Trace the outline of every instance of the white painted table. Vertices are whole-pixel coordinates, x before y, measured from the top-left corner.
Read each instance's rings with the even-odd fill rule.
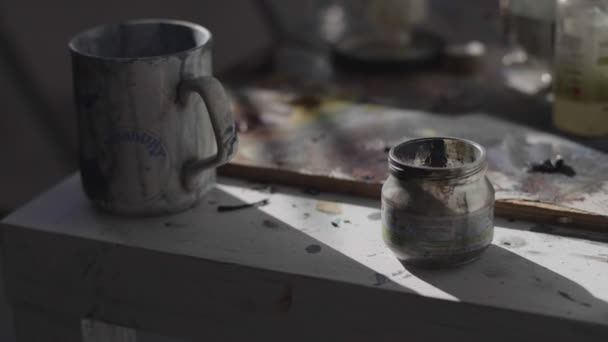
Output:
[[[82,193],[76,175],[6,218],[2,225],[7,292],[15,312],[18,341],[136,341],[136,329],[201,341],[431,341],[435,340],[474,341],[608,341],[608,247],[608,236],[594,235],[595,241],[528,231],[530,224],[497,220],[495,242],[481,260],[459,269],[436,271],[406,269],[388,251],[381,240],[378,202],[329,194],[307,194],[298,189],[274,186],[274,193],[252,189],[257,185],[224,178],[199,207],[172,217],[129,219],[107,216],[92,209]],[[258,201],[267,198],[270,205],[220,214],[218,206]],[[338,213],[327,213],[317,210],[320,201],[332,201],[331,210]],[[534,226],[534,230],[548,231],[552,228]]]

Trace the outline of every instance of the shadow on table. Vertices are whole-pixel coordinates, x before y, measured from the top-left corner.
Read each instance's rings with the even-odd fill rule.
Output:
[[[552,312],[559,316],[580,317],[608,317],[608,303],[595,297],[588,291],[574,281],[516,254],[496,245],[491,245],[483,255],[480,260],[456,269],[440,270],[427,270],[406,266],[411,273],[430,284],[454,296],[464,302],[479,301],[481,297],[488,297],[488,301],[505,308],[528,307],[532,311]],[[594,276],[590,274],[585,276]]]
[[[113,236],[121,242],[130,245],[173,253],[189,255],[196,257],[286,273],[323,278],[368,286],[396,289],[409,293],[415,292],[395,282],[388,277],[346,255],[327,244],[301,231],[302,227],[318,229],[318,227],[306,227],[310,213],[304,215],[305,210],[293,208],[303,217],[297,228],[263,211],[263,207],[247,207],[251,202],[247,203],[223,190],[215,187],[195,207],[185,212],[163,217],[137,218],[116,217],[94,210],[95,220],[101,224],[103,234],[106,238]],[[243,181],[222,179],[223,184],[247,186]],[[271,194],[260,193],[260,198],[272,198]],[[310,195],[311,198],[326,199],[324,195]],[[335,229],[328,220],[326,230]],[[399,270],[402,266],[395,260],[395,269]],[[331,236],[322,232],[323,236]]]

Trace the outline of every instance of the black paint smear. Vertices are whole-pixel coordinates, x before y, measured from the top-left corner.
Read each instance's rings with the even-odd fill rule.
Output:
[[[565,163],[562,157],[558,155],[553,159],[547,159],[539,163],[531,163],[528,169],[528,172],[533,173],[557,173],[572,177],[576,175],[575,170],[570,166]]]
[[[339,228],[339,223],[335,221],[332,221],[331,224],[333,227],[338,228]]]
[[[301,191],[306,194],[315,196],[320,194],[320,191],[318,189],[314,188],[303,188]]]
[[[581,305],[587,307],[591,307],[591,304],[583,302],[580,302],[571,297],[569,294],[563,291],[558,291],[558,294],[565,299]]]
[[[307,246],[305,250],[309,253],[312,254],[316,254],[320,252],[322,248],[321,247],[321,246],[316,244],[312,244],[312,245]]]
[[[256,202],[238,205],[221,205],[217,207],[217,211],[220,212],[227,212],[234,211],[251,208],[255,208],[265,206],[269,204],[269,199],[266,199]]]

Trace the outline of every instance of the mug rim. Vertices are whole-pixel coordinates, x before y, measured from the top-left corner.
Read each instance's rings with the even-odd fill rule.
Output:
[[[68,43],[68,47],[71,53],[89,58],[107,61],[120,61],[147,60],[160,59],[185,54],[205,47],[210,45],[212,40],[212,34],[208,29],[201,25],[188,21],[176,19],[154,18],[142,18],[138,19],[132,19],[124,21],[97,25],[81,31],[73,36]],[[87,53],[76,47],[76,41],[83,36],[102,29],[119,25],[136,25],[138,24],[166,24],[184,27],[203,34],[205,38],[204,41],[191,48],[170,53],[152,56],[128,57],[116,57]]]

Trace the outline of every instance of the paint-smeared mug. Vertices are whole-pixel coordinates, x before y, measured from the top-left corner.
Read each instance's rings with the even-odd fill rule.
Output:
[[[69,43],[72,58],[75,101],[78,117],[80,171],[85,193],[94,204],[108,211],[121,214],[152,215],[181,211],[195,205],[215,181],[215,167],[228,162],[237,148],[237,134],[228,99],[222,86],[212,75],[211,54],[211,33],[202,26],[178,20],[141,19],[93,28],[76,35]]]

